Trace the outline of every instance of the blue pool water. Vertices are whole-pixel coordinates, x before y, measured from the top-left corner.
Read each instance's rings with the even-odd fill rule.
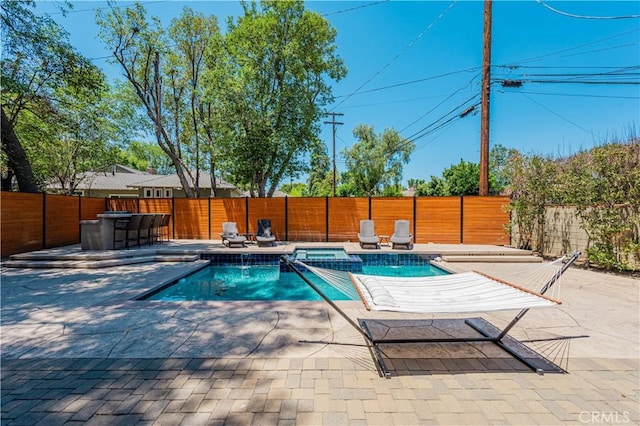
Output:
[[[180,301],[205,301],[209,300],[226,301],[238,300],[285,301],[322,300],[295,272],[281,271],[280,265],[254,265],[250,266],[236,265],[222,265],[220,266],[210,266],[182,279],[148,298],[146,300]],[[443,275],[447,272],[428,264],[415,266],[363,265],[362,274],[406,277],[411,276],[424,276]],[[305,276],[322,290],[331,300],[352,300],[313,274],[306,272]]]

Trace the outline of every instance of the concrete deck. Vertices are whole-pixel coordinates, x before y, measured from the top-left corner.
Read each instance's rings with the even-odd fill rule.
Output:
[[[163,302],[135,301],[131,298],[197,267],[198,262],[182,263],[163,262],[119,266],[106,269],[2,269],[1,347],[2,351],[1,424],[311,424],[387,424],[639,424],[640,282],[636,278],[572,268],[563,277],[560,296],[564,303],[558,308],[530,311],[510,334],[567,369],[569,373],[537,375],[492,344],[388,345],[382,348],[392,372],[391,381],[380,378],[362,336],[323,302]],[[466,333],[451,316],[417,316],[366,312],[359,302],[339,302],[351,318],[403,319],[407,329],[429,324],[448,334]],[[509,279],[534,266],[515,263],[458,263],[447,265],[459,271],[475,269]],[[495,254],[502,247],[417,245],[412,252],[455,253]],[[174,242],[162,249],[182,254],[202,250],[231,250],[215,246],[217,242]],[[514,311],[478,315],[501,327],[515,315]],[[78,251],[71,247],[58,250],[63,254]]]

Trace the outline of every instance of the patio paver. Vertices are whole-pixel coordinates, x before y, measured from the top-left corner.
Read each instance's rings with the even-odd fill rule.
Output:
[[[455,345],[409,349],[391,347],[386,350],[395,369],[391,380],[380,379],[362,338],[323,303],[190,302],[182,304],[138,302],[129,299],[167,279],[182,274],[188,265],[173,263],[131,265],[102,270],[2,269],[1,349],[1,424],[355,424],[639,424],[640,342],[639,279],[572,268],[563,277],[561,297],[564,302],[560,308],[531,311],[513,331],[513,336],[568,363],[568,374],[537,375],[491,346]],[[454,264],[457,270],[477,269],[491,274],[507,276],[519,273],[522,264]],[[395,317],[366,313],[358,302],[342,302],[341,306],[353,317]],[[493,323],[502,324],[513,316],[512,312],[481,315]],[[568,336],[573,339],[548,340]]]

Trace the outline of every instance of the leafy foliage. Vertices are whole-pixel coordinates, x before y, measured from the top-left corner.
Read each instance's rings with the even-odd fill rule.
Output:
[[[479,192],[479,167],[478,163],[466,162],[462,158],[459,164],[451,166],[443,171],[442,177],[431,176],[430,182],[421,181],[414,185],[417,194],[427,196],[450,196],[477,195]],[[490,194],[494,195],[502,193],[509,182],[509,178],[506,173],[505,170],[509,156],[515,153],[515,150],[507,148],[500,144],[496,144],[491,149],[489,153],[489,184]]]
[[[580,152],[564,160],[555,160],[534,155],[512,155],[505,170],[510,181],[511,205],[519,237],[518,246],[544,252],[545,207],[554,204],[562,204],[575,207],[583,228],[589,236],[589,246],[587,252],[589,261],[607,269],[637,269],[640,264],[640,139],[632,136],[629,141],[604,144],[588,151]]]
[[[391,193],[398,194],[399,183],[402,177],[403,164],[407,164],[415,147],[413,143],[401,137],[395,129],[387,129],[381,134],[376,134],[372,126],[360,124],[353,130],[354,136],[359,140],[351,148],[343,149],[342,154],[346,162],[347,170],[344,174],[343,178],[346,185],[343,190],[350,188],[350,196],[370,196],[387,194]],[[395,184],[396,190],[385,190]]]
[[[230,22],[219,60],[212,70],[220,88],[215,94],[215,103],[225,114],[219,122],[219,133],[224,135],[225,168],[241,183],[248,185],[252,196],[271,196],[283,178],[306,169],[305,155],[318,149],[319,122],[323,108],[332,98],[328,79],[339,80],[346,74],[346,68],[335,52],[336,32],[321,15],[305,10],[303,1],[263,1],[260,7],[255,3],[243,3],[244,16]]]
[[[2,38],[2,137],[3,163],[3,189],[10,189],[11,178],[15,175],[21,192],[34,192],[39,190],[39,186],[54,176],[69,184],[68,190],[73,190],[73,180],[66,177],[75,171],[83,171],[92,157],[84,158],[82,151],[90,146],[90,151],[107,152],[109,149],[101,135],[103,123],[90,121],[94,116],[90,110],[88,120],[79,122],[78,113],[86,107],[103,107],[95,103],[106,90],[104,76],[89,60],[78,53],[68,42],[68,34],[48,16],[39,16],[33,13],[34,1],[5,0],[1,2]],[[68,4],[63,3],[62,12],[67,10]]]

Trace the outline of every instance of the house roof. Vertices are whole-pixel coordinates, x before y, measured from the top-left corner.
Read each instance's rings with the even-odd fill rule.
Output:
[[[140,179],[135,183],[128,185],[131,187],[146,187],[169,188],[182,188],[179,177],[176,173],[171,175],[153,175],[147,176],[143,179]],[[199,187],[202,189],[209,189],[212,187],[210,174],[200,174]],[[220,189],[238,189],[234,186],[218,177],[216,179],[216,187]],[[189,175],[185,175],[187,181],[191,184],[192,182]]]
[[[177,174],[167,175],[159,175],[141,171],[121,165],[114,165],[105,167],[96,171],[85,172],[77,175],[81,181],[77,188],[80,190],[98,190],[119,191],[117,190],[129,191],[145,187],[182,189],[182,186]],[[210,189],[212,185],[210,175],[205,173],[200,175],[200,188],[205,189]],[[219,189],[228,189],[235,190],[239,193],[242,193],[237,187],[217,177],[216,184]],[[60,183],[53,183],[48,187],[53,188],[60,188]],[[187,174],[187,181],[192,182]]]

